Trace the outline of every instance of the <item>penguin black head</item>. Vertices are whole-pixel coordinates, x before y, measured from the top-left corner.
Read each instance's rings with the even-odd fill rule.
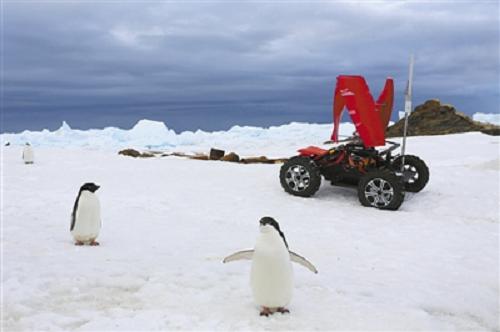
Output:
[[[26,146],[30,146],[30,143],[28,142],[25,143]]]
[[[260,226],[264,226],[269,225],[273,227],[279,234],[282,238],[286,247],[287,248],[288,248],[288,244],[284,235],[279,226],[279,224],[274,218],[265,216],[267,217],[260,218]]]
[[[89,191],[93,193],[96,191],[101,187],[93,183],[85,183],[80,189],[80,191]]]

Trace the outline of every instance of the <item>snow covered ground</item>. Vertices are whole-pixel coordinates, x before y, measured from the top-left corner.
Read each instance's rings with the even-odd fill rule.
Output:
[[[176,157],[137,159],[117,155],[116,150],[78,147],[35,147],[35,165],[23,165],[19,145],[2,147],[2,323],[4,331],[61,330],[94,331],[117,330],[499,330],[499,138],[476,133],[409,138],[409,153],[418,155],[430,165],[431,177],[428,186],[420,194],[408,195],[400,210],[393,212],[361,207],[354,190],[324,184],[315,196],[307,199],[290,196],[283,191],[278,180],[279,165],[249,165],[181,159]],[[295,288],[289,314],[260,317],[251,297],[248,262],[221,263],[223,257],[239,249],[252,247],[258,232],[258,220],[268,214],[280,222],[292,250],[306,256],[320,270],[317,276],[294,264]],[[103,224],[99,247],[74,247],[69,231],[70,214],[79,186],[86,181],[99,182]],[[329,134],[331,127],[304,140],[303,128],[280,137],[255,135],[217,141],[218,147],[250,155],[289,156],[295,149],[311,144],[320,144]],[[205,149],[208,143],[190,144],[188,150]]]

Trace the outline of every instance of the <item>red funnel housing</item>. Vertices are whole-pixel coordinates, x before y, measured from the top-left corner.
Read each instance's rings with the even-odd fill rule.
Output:
[[[366,147],[385,146],[385,131],[389,121],[393,106],[394,94],[394,84],[392,78],[387,78],[384,88],[376,102],[374,100],[370,92],[365,80],[362,76],[341,75],[337,77],[337,82],[334,94],[333,109],[334,129],[331,138],[333,141],[338,142],[338,133],[340,121],[344,108],[347,108],[350,116],[355,126],[359,136]]]

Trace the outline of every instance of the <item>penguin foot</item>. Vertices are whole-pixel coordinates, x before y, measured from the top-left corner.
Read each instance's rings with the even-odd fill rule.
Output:
[[[291,312],[287,309],[283,307],[279,307],[278,309],[277,307],[277,312],[279,312],[283,314],[285,313],[289,313]]]
[[[83,246],[84,244],[84,242],[78,241],[76,241],[75,244],[75,246]]]
[[[90,244],[90,246],[99,246],[100,245],[99,242],[98,242],[94,240],[94,242],[93,240]]]
[[[273,312],[270,308],[266,307],[262,307],[262,309],[260,313],[260,316],[264,316],[268,317],[268,316],[273,314]]]

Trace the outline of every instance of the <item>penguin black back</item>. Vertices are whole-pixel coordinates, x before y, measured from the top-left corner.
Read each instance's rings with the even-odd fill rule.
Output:
[[[274,218],[265,216],[267,217],[260,218],[260,225],[264,226],[265,225],[269,225],[275,228],[276,230],[282,238],[287,249],[288,249],[288,244],[285,237],[283,232],[281,231],[278,223]]]
[[[76,212],[78,208],[78,204],[82,191],[89,191],[93,193],[99,189],[101,187],[93,183],[86,183],[80,187],[77,197],[75,201],[71,217],[71,222],[70,231],[74,230],[76,216]]]

